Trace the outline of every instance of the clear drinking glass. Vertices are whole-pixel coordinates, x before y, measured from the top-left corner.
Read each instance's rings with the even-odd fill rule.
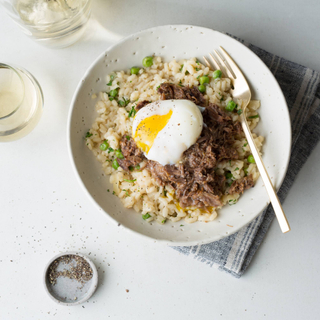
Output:
[[[68,46],[77,41],[83,34],[86,26],[91,14],[91,0],[0,0],[0,4],[4,7],[10,16],[23,30],[27,35],[37,41],[41,44],[56,48],[60,48]]]
[[[43,96],[41,88],[36,79],[27,71],[20,67],[15,67],[0,63],[0,142],[12,141],[23,137],[32,131],[39,121],[40,120],[43,108]]]

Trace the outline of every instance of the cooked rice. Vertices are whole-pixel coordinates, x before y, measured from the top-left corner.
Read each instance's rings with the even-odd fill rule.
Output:
[[[110,101],[108,94],[104,92],[100,92],[100,100],[96,105],[97,117],[90,130],[91,136],[86,139],[87,146],[101,163],[105,173],[110,176],[110,181],[113,185],[113,193],[119,197],[126,208],[132,208],[144,216],[147,212],[150,216],[147,221],[155,220],[160,223],[164,223],[167,219],[174,222],[184,219],[188,224],[197,221],[213,221],[217,216],[218,207],[210,210],[195,208],[182,209],[174,195],[174,190],[169,187],[160,187],[146,168],[140,171],[126,172],[120,167],[116,171],[112,166],[112,162],[115,157],[115,153],[111,151],[101,151],[99,147],[104,140],[108,141],[110,147],[115,150],[120,147],[119,143],[121,138],[125,134],[131,136],[133,117],[128,116],[130,111],[138,102],[143,100],[154,101],[159,100],[160,96],[157,92],[157,87],[163,82],[193,86],[198,86],[198,76],[209,75],[211,81],[207,87],[205,98],[224,109],[227,104],[232,98],[230,91],[232,81],[228,78],[215,79],[211,77],[213,72],[199,62],[194,58],[177,62],[174,60],[165,64],[160,57],[154,57],[152,66],[139,71],[139,75],[131,75],[129,70],[116,72],[112,74],[114,78],[109,90],[118,88],[119,100],[123,98],[131,101],[126,107],[119,107],[116,100]],[[258,179],[259,173],[255,164],[247,163],[247,158],[251,153],[244,134],[242,139],[235,140],[235,146],[239,154],[239,160],[233,161],[224,161],[218,164],[218,173],[223,174],[230,170],[235,180],[242,179],[246,174],[243,169],[247,169],[247,174],[251,174],[254,181]],[[246,114],[251,131],[257,126],[260,118],[248,119],[248,117],[258,115],[256,111],[259,107],[259,103],[253,103],[248,106]],[[224,204],[234,205],[237,201],[239,194],[221,196]],[[253,133],[254,140],[259,151],[261,150],[264,138]],[[236,113],[231,113],[233,121],[237,121],[240,116]],[[242,101],[234,99],[241,109]],[[111,74],[106,77],[107,84],[111,79]],[[139,165],[143,169],[143,163]],[[124,180],[135,180],[130,182]]]

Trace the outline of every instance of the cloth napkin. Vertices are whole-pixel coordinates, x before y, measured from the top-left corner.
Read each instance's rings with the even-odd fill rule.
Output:
[[[318,142],[320,138],[320,73],[272,54],[251,44],[247,43],[241,39],[231,36],[246,46],[259,56],[271,71],[277,80],[285,96],[289,109],[291,119],[292,133],[292,147],[289,168],[284,181],[278,193],[279,200],[283,202],[287,195],[297,175]],[[239,279],[247,268],[260,245],[269,227],[275,216],[272,206],[270,204],[254,221],[236,233],[221,240],[207,244],[189,247],[172,247],[176,250],[195,259],[226,272]]]

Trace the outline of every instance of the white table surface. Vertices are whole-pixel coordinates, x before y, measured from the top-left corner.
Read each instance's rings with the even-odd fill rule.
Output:
[[[139,30],[158,25],[181,23],[198,25],[232,33],[274,53],[320,71],[319,1],[236,1],[126,1],[96,0],[93,9],[93,18],[84,40],[66,49],[54,50],[42,47],[27,38],[0,8],[0,61],[20,65],[35,75],[43,88],[45,99],[45,109],[40,123],[32,133],[21,140],[0,145],[0,319],[208,319],[318,319],[320,310],[319,231],[320,216],[318,206],[320,179],[319,166],[320,144],[315,150],[300,173],[284,204],[292,229],[289,234],[282,235],[275,220],[244,277],[237,279],[152,241],[142,240],[110,222],[105,215],[97,211],[81,190],[71,169],[66,142],[66,124],[70,101],[79,80],[91,62],[103,51],[122,37]],[[43,267],[53,255],[66,250],[78,250],[91,256],[99,269],[99,286],[94,296],[82,306],[66,307],[55,304],[45,293],[42,281]]]

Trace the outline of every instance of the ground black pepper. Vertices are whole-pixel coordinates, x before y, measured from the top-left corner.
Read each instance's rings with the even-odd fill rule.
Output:
[[[59,277],[64,277],[75,280],[82,284],[83,284],[93,278],[93,273],[92,269],[87,261],[83,258],[79,256],[75,255],[66,255],[60,257],[53,261],[49,267],[48,278],[49,282],[53,285],[55,285]],[[56,271],[61,262],[65,264],[65,265],[70,267],[68,269],[64,269],[61,271]]]

